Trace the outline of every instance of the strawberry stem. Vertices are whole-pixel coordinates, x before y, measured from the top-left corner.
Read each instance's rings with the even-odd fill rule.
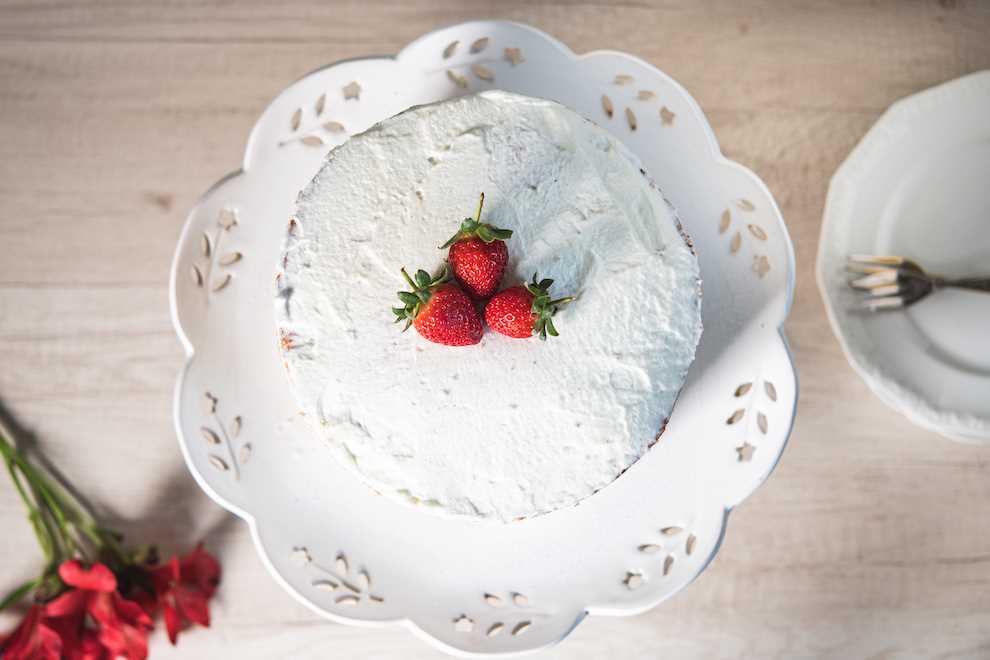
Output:
[[[416,271],[415,275],[411,277],[404,267],[399,270],[411,290],[396,292],[403,306],[391,308],[395,323],[406,321],[403,332],[408,329],[425,304],[429,302],[434,290],[449,279],[449,273],[445,261],[432,277],[427,271],[421,269]]]
[[[531,311],[537,317],[533,324],[533,334],[538,335],[541,340],[546,340],[547,336],[557,337],[559,334],[553,323],[552,318],[557,312],[559,307],[574,301],[577,297],[569,296],[556,299],[550,299],[549,290],[553,283],[552,279],[538,280],[535,272],[532,281],[526,284],[526,288],[533,296]]]
[[[491,243],[497,240],[508,240],[512,235],[512,230],[498,228],[486,223],[482,223],[480,218],[484,203],[484,194],[482,191],[475,218],[466,218],[461,224],[458,232],[442,245],[438,249],[447,249],[455,243],[464,239],[476,237],[487,243]]]

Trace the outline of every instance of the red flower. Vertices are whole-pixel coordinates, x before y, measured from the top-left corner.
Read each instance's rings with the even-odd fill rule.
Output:
[[[160,605],[171,644],[176,644],[179,633],[186,625],[195,624],[209,628],[210,618],[208,602],[215,592],[220,578],[220,565],[215,558],[198,545],[192,552],[181,558],[174,556],[166,563],[151,569],[148,573],[153,585],[156,600],[150,602],[143,598],[145,609],[151,615]]]
[[[73,588],[47,604],[44,613],[60,631],[66,646],[66,657],[82,660],[96,660],[106,657],[115,658],[123,656],[130,660],[144,660],[147,656],[147,633],[152,627],[151,619],[136,602],[123,598],[117,591],[117,579],[105,565],[96,563],[87,571],[77,559],[63,562],[59,569],[59,575],[66,584]],[[95,631],[87,622],[87,615],[96,626]]]
[[[0,655],[5,660],[60,660],[62,648],[62,641],[57,632],[47,625],[44,616],[44,607],[40,605],[33,605],[16,629],[8,636],[0,639]]]

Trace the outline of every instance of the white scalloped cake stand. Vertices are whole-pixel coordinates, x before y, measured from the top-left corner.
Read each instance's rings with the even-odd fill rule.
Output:
[[[796,377],[781,330],[792,296],[795,257],[774,198],[753,172],[723,157],[700,107],[678,83],[639,59],[611,51],[578,56],[535,28],[485,20],[440,30],[413,42],[396,57],[347,61],[313,72],[284,91],[264,113],[250,136],[242,170],[213,185],[190,215],[174,259],[171,286],[173,318],[189,358],[176,389],[175,418],[182,451],[197,482],[213,499],[249,522],[259,551],[277,581],[312,609],[336,621],[357,624],[400,623],[444,650],[464,655],[521,652],[559,642],[586,615],[630,615],[651,608],[688,585],[715,555],[730,511],[767,477],[782,453],[796,411]],[[312,178],[329,148],[410,106],[493,88],[557,100],[602,125],[634,151],[677,209],[698,250],[704,284],[704,332],[696,359],[662,440],[619,479],[578,506],[505,526],[438,517],[374,494],[335,462],[301,417],[287,387],[275,340],[274,277],[285,230],[298,191]]]

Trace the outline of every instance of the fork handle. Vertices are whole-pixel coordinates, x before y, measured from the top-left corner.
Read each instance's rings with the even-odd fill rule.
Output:
[[[941,287],[949,287],[990,293],[990,278],[960,278],[962,279],[941,280],[937,285]]]

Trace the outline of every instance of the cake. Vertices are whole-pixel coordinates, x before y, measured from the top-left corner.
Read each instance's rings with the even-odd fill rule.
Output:
[[[376,492],[436,514],[510,522],[572,506],[614,481],[660,438],[691,365],[701,333],[699,265],[674,210],[649,179],[635,156],[609,133],[556,102],[492,91],[410,109],[382,122],[331,151],[317,175],[299,195],[285,244],[275,308],[280,341],[290,387],[299,407],[335,459]],[[396,291],[404,288],[402,265],[431,270],[445,259],[439,247],[474,210],[483,191],[486,221],[513,232],[503,287],[527,282],[534,274],[554,280],[554,289],[577,297],[553,318],[561,334],[546,341],[510,338],[488,331],[477,345],[456,347],[433,344],[391,322]]]

